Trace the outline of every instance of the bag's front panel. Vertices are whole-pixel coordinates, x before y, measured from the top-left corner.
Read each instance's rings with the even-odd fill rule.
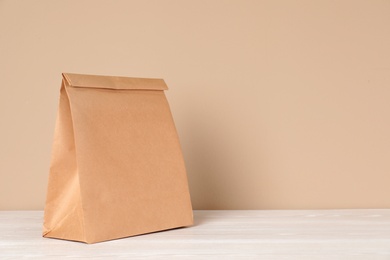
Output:
[[[87,242],[94,242],[139,234],[188,225],[192,225],[192,212],[185,169],[178,138],[169,108],[163,91],[141,90],[121,90],[66,87],[70,100],[74,127],[77,159],[80,179],[82,202],[84,213]]]

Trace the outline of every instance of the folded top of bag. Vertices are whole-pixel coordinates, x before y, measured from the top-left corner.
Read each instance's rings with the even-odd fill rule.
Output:
[[[63,77],[65,81],[68,86],[76,87],[95,88],[113,89],[136,90],[167,90],[168,88],[163,79],[145,78],[120,77],[116,76],[85,75],[85,74],[62,73]]]

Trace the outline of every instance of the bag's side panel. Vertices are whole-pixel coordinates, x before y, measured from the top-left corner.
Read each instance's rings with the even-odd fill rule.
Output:
[[[192,211],[184,162],[178,138],[169,107],[163,91],[145,90],[117,90],[82,88],[67,87],[73,118],[75,139],[77,146],[77,160],[80,178],[81,195],[83,202],[86,236],[86,242],[90,243],[151,232],[184,226],[192,225]]]
[[[47,194],[44,216],[43,236],[48,237],[72,240],[81,241],[85,241],[85,235],[83,223],[83,216],[81,204],[79,179],[78,175],[72,118],[68,98],[63,81],[60,92],[60,98],[57,119],[54,136]]]

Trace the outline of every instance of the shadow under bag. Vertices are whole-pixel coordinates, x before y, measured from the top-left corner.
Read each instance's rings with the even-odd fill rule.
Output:
[[[185,166],[178,137],[168,103],[164,93],[167,87],[163,79],[150,79],[72,74],[64,73],[61,88],[58,115],[56,124],[44,217],[43,236],[48,237],[92,243],[192,225],[193,219],[191,203]]]

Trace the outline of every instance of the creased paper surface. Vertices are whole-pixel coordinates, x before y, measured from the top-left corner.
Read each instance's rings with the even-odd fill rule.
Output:
[[[45,209],[43,236],[91,243],[191,225],[193,221],[191,204],[185,167],[178,137],[168,103],[164,93],[167,88],[163,80],[71,74],[64,74],[60,94],[60,100],[51,160],[47,198]]]

